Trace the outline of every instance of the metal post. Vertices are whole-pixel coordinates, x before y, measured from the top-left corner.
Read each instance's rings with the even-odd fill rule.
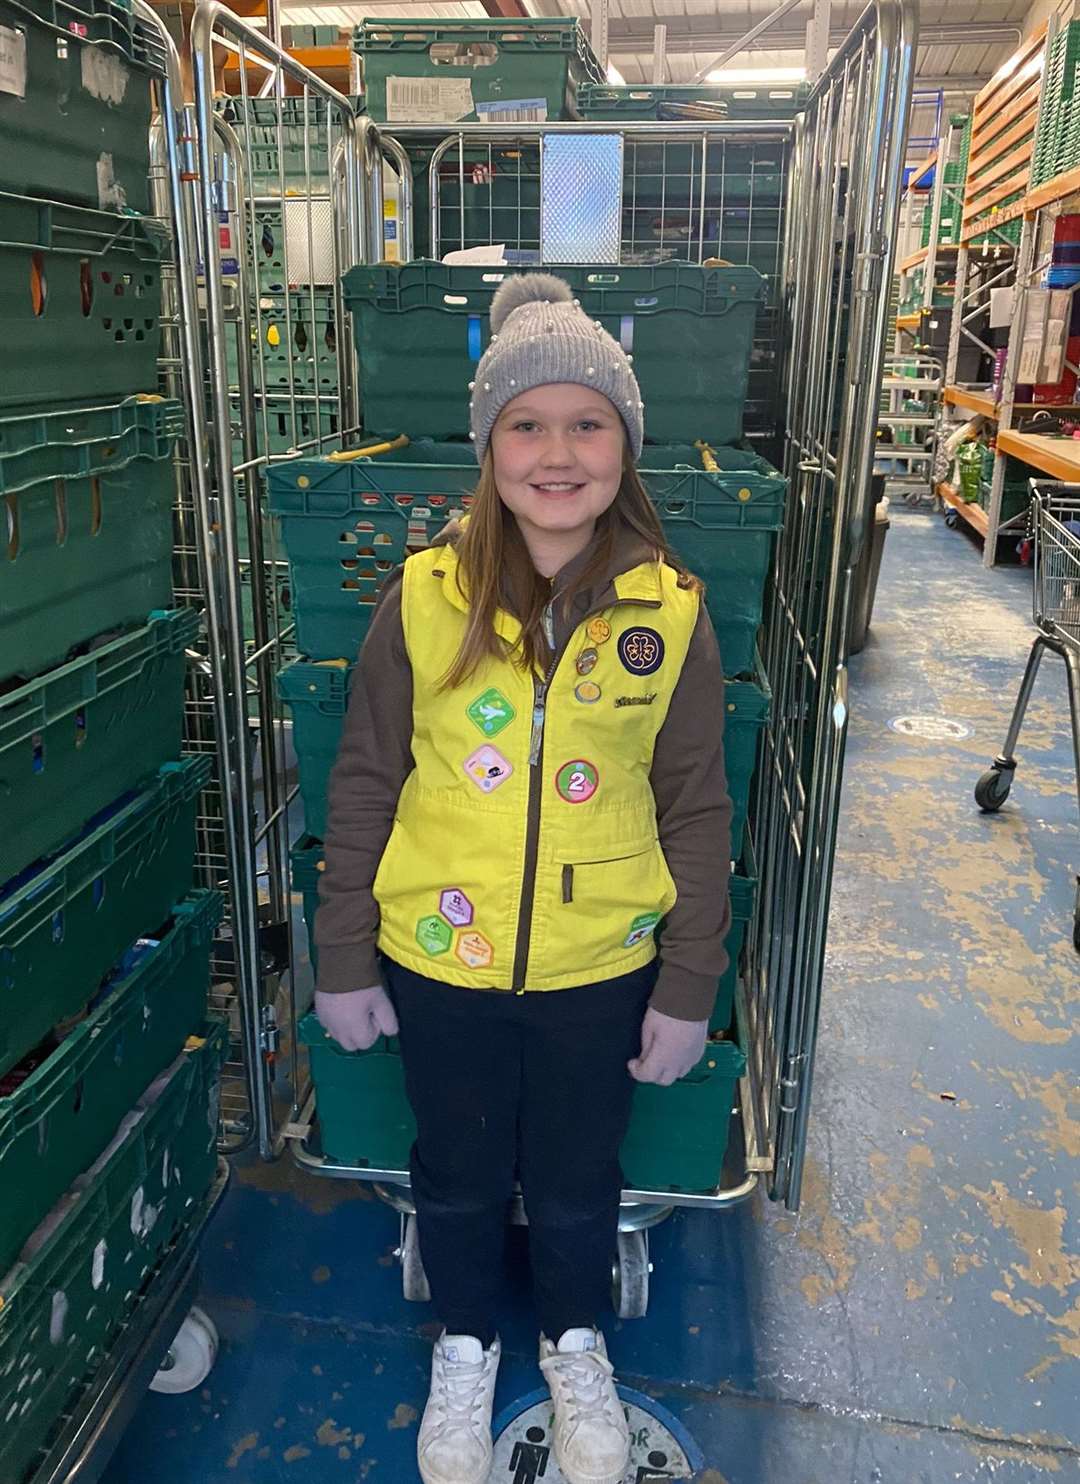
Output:
[[[815,83],[825,69],[828,60],[829,38],[831,14],[831,0],[815,0],[813,12],[807,27],[806,50],[806,70],[808,79]]]
[[[606,71],[609,59],[609,26],[610,0],[590,0],[591,32],[590,36],[592,48],[602,69]]]
[[[1037,217],[1025,215],[1017,254],[1013,309],[998,417],[998,432],[1007,431],[1011,423],[1023,336],[1027,292],[1034,262],[1035,237]],[[998,450],[994,462],[988,511],[988,528],[984,543],[983,565],[991,569],[996,563],[997,536],[1001,517],[1001,507],[1006,468],[1006,456]]]
[[[959,349],[969,263],[969,247],[965,244],[960,247],[957,255],[956,276],[953,307],[945,372],[945,387],[956,385]]]
[[[666,24],[656,24],[654,28],[652,80],[656,84],[662,84],[666,81],[667,65],[667,39],[668,29]]]

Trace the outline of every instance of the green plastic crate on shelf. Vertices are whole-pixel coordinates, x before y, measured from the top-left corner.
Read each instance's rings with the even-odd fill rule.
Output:
[[[161,258],[169,240],[164,227],[151,219],[122,215],[0,192],[0,318],[5,330],[5,353],[0,371],[0,410],[66,402],[77,407],[147,392],[156,389],[161,307]]]
[[[305,186],[309,170],[313,180],[326,180],[330,168],[326,99],[310,97],[306,101],[301,97],[272,98],[233,97],[218,103],[227,121],[231,123],[246,151],[249,168],[249,182],[256,195],[280,193],[283,178],[286,191]]]
[[[293,460],[268,469],[269,507],[281,520],[282,538],[290,563],[298,649],[313,659],[352,659],[359,650],[383,582],[412,549],[424,548],[448,521],[467,510],[478,476],[471,445],[420,441],[390,455],[338,462],[329,458]],[[670,542],[709,589],[706,597],[728,675],[753,674],[755,645],[775,531],[783,525],[786,483],[770,465],[751,453],[716,445],[717,474],[706,473],[696,450],[686,445],[645,446],[640,471]]]
[[[221,1073],[228,1046],[227,1026],[219,1020],[208,1021],[166,1072],[145,1089],[91,1166],[80,1175],[24,1249],[23,1259],[0,1280],[0,1374],[11,1377],[35,1376],[25,1398],[0,1435],[0,1475],[7,1484],[29,1484],[42,1451],[48,1447],[96,1374],[109,1364],[109,1353],[124,1326],[138,1318],[138,1307],[173,1243],[198,1213],[217,1169],[216,1143]]]
[[[0,1177],[6,1190],[19,1192],[19,1201],[6,1201],[0,1211],[0,1273],[6,1272],[29,1235],[77,1176],[94,1162],[140,1094],[180,1052],[187,1037],[198,1029],[206,1016],[211,943],[222,912],[222,899],[217,892],[200,892],[175,905],[172,923],[157,944],[133,956],[132,968],[121,961],[120,975],[102,1000],[14,1090],[0,1099]],[[152,932],[163,924],[145,923],[143,932]],[[84,980],[84,988],[92,992],[98,987]]]
[[[47,854],[59,852],[92,816],[180,754],[185,650],[199,633],[199,614],[184,609],[152,614],[147,624],[114,639],[87,654],[0,695],[0,796],[4,801],[3,829],[0,833],[0,885]]]
[[[339,660],[317,663],[301,659],[283,668],[277,676],[278,692],[290,708],[293,721],[293,741],[298,760],[299,782],[308,834],[320,839],[326,836],[328,778],[337,755],[354,667]],[[758,741],[771,710],[771,692],[759,660],[757,679],[728,681],[725,688],[725,752],[728,786],[734,807],[731,852],[736,857],[741,853],[750,787],[756,764]]]
[[[519,18],[512,21],[395,19],[365,19],[354,30],[353,48],[362,57],[362,106],[376,122],[477,121],[507,124],[578,118],[578,90],[583,84],[603,82],[604,74],[576,18]],[[447,97],[445,88],[456,83],[458,97]]]
[[[174,904],[193,888],[196,800],[211,776],[210,758],[194,757],[165,765],[151,784],[92,822],[61,856],[0,891],[0,1076],[37,1045],[55,1025],[81,1009],[118,956],[141,934],[162,924]]]
[[[17,674],[27,679],[58,663],[75,646],[108,629],[144,620],[147,613],[170,603],[172,586],[173,510],[177,491],[172,456],[176,438],[183,428],[183,409],[178,402],[129,403],[61,415],[34,415],[0,421],[0,493],[6,501],[7,557],[0,582],[0,627],[4,634],[0,681]],[[33,446],[34,437],[58,436],[68,434],[65,442]]]
[[[107,210],[149,211],[149,136],[151,112],[151,81],[162,61],[150,31],[135,21],[131,8],[108,0],[0,0],[0,34],[10,38],[7,82],[0,94],[0,189],[53,198]]]
[[[741,436],[756,313],[766,285],[754,269],[669,263],[652,267],[559,267],[589,317],[599,320],[634,357],[634,368],[646,403],[648,436],[659,441],[677,441],[691,433],[721,443],[735,443]],[[415,261],[405,265],[354,266],[343,278],[346,306],[352,312],[366,428],[372,433],[449,438],[467,433],[468,383],[490,336],[489,305],[507,272]]]
[[[1003,523],[1012,520],[1030,509],[1031,499],[1029,479],[1043,477],[1037,469],[1009,456],[1006,463],[1006,475],[1003,487],[999,521]],[[993,461],[991,457],[988,466],[984,463],[983,476],[978,495],[978,502],[983,509],[988,511],[990,500],[990,480],[992,473]]]
[[[586,85],[580,90],[579,101],[583,118],[593,121],[624,122],[694,119],[693,107],[698,104],[711,105],[716,114],[700,109],[700,117],[725,117],[730,120],[765,119],[790,119],[804,108],[810,90],[804,84],[793,87],[745,87],[713,84],[639,85],[617,85],[600,83]]]

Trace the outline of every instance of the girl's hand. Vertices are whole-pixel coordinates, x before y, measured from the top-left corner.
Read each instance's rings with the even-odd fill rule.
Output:
[[[692,1022],[683,1021],[649,1008],[643,1020],[641,1055],[628,1063],[628,1071],[637,1082],[669,1086],[686,1075],[704,1055],[708,1032],[708,1021]]]
[[[398,1021],[392,1004],[382,985],[341,993],[315,992],[315,1013],[326,1032],[346,1051],[361,1051],[370,1049],[380,1035],[391,1036],[398,1034]]]

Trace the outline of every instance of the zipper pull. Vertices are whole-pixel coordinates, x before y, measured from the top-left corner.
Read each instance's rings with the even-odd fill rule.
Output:
[[[529,763],[530,767],[537,767],[542,742],[546,708],[546,689],[537,696],[533,711]]]

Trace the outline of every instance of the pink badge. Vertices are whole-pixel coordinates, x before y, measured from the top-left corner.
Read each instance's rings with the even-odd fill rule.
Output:
[[[490,794],[511,776],[513,769],[512,764],[491,745],[485,744],[472,753],[465,761],[463,766],[468,777],[486,794]]]

